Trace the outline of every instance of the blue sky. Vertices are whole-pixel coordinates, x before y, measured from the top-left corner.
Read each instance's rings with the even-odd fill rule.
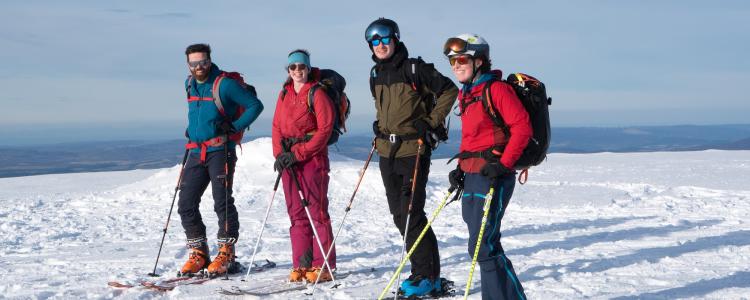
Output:
[[[2,1],[0,25],[2,109],[0,113],[0,138],[18,138],[19,133],[37,134],[40,129],[83,139],[117,131],[116,138],[179,137],[186,121],[183,81],[188,72],[183,52],[186,45],[197,42],[211,43],[213,60],[224,69],[241,71],[256,88],[267,109],[253,127],[258,134],[268,130],[279,88],[286,75],[283,69],[287,52],[300,47],[311,50],[313,65],[336,69],[347,78],[353,113],[350,127],[360,130],[368,129],[374,114],[367,78],[372,62],[363,35],[365,26],[381,15],[398,21],[410,54],[434,63],[441,72],[452,78],[447,61],[442,57],[441,46],[448,37],[468,31],[482,35],[490,43],[493,65],[507,73],[520,71],[534,75],[546,83],[554,104],[551,108],[553,126],[611,126],[746,123],[750,105],[746,84],[750,81],[750,3],[742,1],[542,1],[370,1],[269,1],[262,3],[248,1]]]

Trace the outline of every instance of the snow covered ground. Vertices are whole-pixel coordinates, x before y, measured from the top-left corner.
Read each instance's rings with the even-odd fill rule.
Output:
[[[693,298],[749,299],[750,295],[750,183],[750,151],[705,151],[615,154],[552,154],[542,166],[532,169],[528,184],[517,188],[502,225],[503,243],[530,299],[635,298],[660,299]],[[222,298],[217,288],[248,285],[235,276],[232,281],[214,280],[201,285],[183,286],[166,293],[135,288],[124,290],[107,287],[109,280],[134,281],[145,278],[153,266],[180,166],[159,170],[50,175],[0,179],[0,298],[112,298],[139,299],[162,298]],[[377,164],[372,164],[367,173],[337,246],[339,272],[350,274],[338,289],[321,289],[316,294],[317,298],[348,299],[375,299],[394,271],[401,249],[399,237],[388,212]],[[235,195],[240,213],[241,233],[238,249],[239,261],[248,261],[269,200],[273,179],[270,139],[264,138],[245,144],[237,167]],[[440,242],[443,276],[455,281],[458,295],[462,296],[470,262],[466,249],[467,235],[457,202],[446,207],[433,226]],[[250,276],[255,281],[286,275],[290,268],[289,223],[279,189],[258,257],[278,262],[278,268]],[[333,155],[329,197],[334,228],[338,227],[363,162]],[[185,260],[184,236],[175,210],[157,271],[171,277]],[[446,173],[453,168],[441,160],[434,160],[428,190],[427,214],[437,206],[447,185]],[[201,207],[211,238],[217,227],[210,193],[205,194]],[[301,291],[276,295],[278,299],[305,298]],[[472,297],[478,299],[479,281],[476,275]]]

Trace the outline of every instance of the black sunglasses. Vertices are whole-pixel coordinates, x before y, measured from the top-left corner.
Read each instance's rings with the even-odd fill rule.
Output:
[[[294,71],[298,69],[301,70],[303,70],[307,68],[307,65],[303,64],[291,64],[287,66],[290,71]]]
[[[188,64],[190,68],[196,68],[199,66],[207,67],[210,66],[210,59],[202,59],[204,60],[196,61],[188,61]]]

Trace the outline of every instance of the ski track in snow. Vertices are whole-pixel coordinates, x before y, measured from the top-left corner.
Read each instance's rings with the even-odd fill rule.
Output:
[[[552,154],[542,166],[531,169],[528,185],[518,185],[502,224],[503,244],[530,299],[668,299],[685,298],[748,299],[750,295],[750,225],[746,219],[750,214],[750,183],[750,151],[705,151],[640,153]],[[238,281],[245,275],[231,277],[232,281],[214,280],[201,285],[181,286],[168,293],[133,288],[125,290],[107,287],[108,280],[136,282],[152,270],[180,166],[167,169],[35,176],[0,179],[0,298],[119,298],[130,299],[174,298],[186,299],[233,298],[216,293],[218,288],[243,287],[285,276],[291,267],[287,217],[281,187],[276,197],[257,258],[277,261],[278,268],[250,276],[251,283]],[[338,299],[375,299],[394,272],[401,249],[401,240],[389,215],[377,163],[371,164],[337,243],[339,273],[351,273],[338,289],[319,288],[315,298]],[[263,138],[244,144],[237,167],[234,196],[240,212],[241,229],[237,255],[240,262],[248,263],[267,206],[275,176],[272,165],[270,138]],[[433,226],[439,240],[443,276],[456,282],[456,299],[462,298],[470,263],[466,248],[467,231],[460,212],[460,203],[452,203],[444,209]],[[330,206],[334,230],[338,228],[363,162],[339,156],[332,150]],[[173,276],[187,257],[183,234],[175,207],[157,270],[164,278]],[[446,160],[432,160],[426,210],[428,217],[446,192],[447,173],[455,167],[446,165]],[[204,194],[201,209],[214,255],[217,219],[212,209],[213,201],[209,192]],[[270,297],[281,299],[310,298],[298,290]],[[470,298],[479,300],[480,282],[476,272]]]

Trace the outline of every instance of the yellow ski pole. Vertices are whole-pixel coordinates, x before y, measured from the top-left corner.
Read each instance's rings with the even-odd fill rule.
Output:
[[[440,204],[433,213],[430,219],[423,229],[405,257],[402,260],[400,264],[395,272],[392,276],[388,284],[382,291],[377,300],[382,300],[390,288],[393,284],[407,262],[421,241],[423,237],[444,206],[446,205],[448,200],[455,189],[455,187],[451,187],[446,195]]]
[[[494,187],[491,187],[488,193],[485,198],[485,203],[483,209],[483,216],[481,221],[481,225],[475,248],[468,279],[466,288],[464,296],[464,299],[467,299],[469,294],[470,288],[472,283],[472,279],[475,268],[484,231],[486,226],[486,222],[488,218],[490,207],[494,193]]]

